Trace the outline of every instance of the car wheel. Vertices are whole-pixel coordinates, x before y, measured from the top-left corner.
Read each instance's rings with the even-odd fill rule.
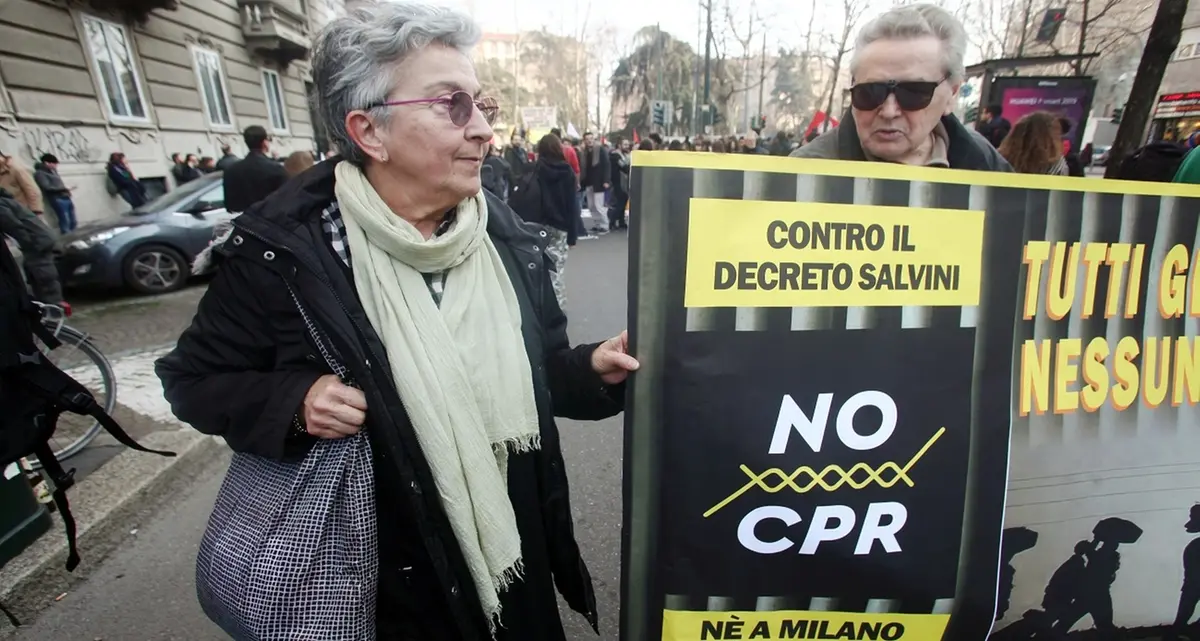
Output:
[[[126,258],[124,271],[126,284],[137,292],[144,294],[159,294],[174,291],[182,287],[187,282],[189,266],[183,256],[172,248],[160,245],[147,245],[137,248]]]

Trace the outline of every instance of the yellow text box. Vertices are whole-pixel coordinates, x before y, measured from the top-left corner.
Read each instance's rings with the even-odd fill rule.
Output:
[[[662,641],[692,641],[738,639],[882,639],[888,641],[935,641],[942,638],[950,617],[946,614],[904,614],[813,611],[777,611],[769,612],[747,611],[708,612],[664,610]]]
[[[979,303],[984,220],[983,211],[845,204],[754,201],[693,198],[690,202],[685,297],[685,307],[971,306]]]

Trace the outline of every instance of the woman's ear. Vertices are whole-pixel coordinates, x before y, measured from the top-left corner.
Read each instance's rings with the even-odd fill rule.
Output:
[[[387,162],[388,155],[384,144],[384,137],[385,133],[367,112],[360,110],[355,110],[347,114],[345,122],[347,132],[352,141],[368,156],[373,160],[380,162]]]

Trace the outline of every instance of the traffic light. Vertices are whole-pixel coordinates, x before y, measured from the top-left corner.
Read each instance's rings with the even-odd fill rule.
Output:
[[[1041,24],[1035,38],[1037,42],[1048,43],[1053,42],[1058,32],[1061,25],[1065,20],[1065,8],[1052,8],[1046,10]]]
[[[724,122],[724,119],[722,115],[716,105],[712,105],[710,110],[711,122],[714,125]]]
[[[652,104],[652,125],[660,127],[665,127],[667,122],[666,105],[661,101],[654,101]]]
[[[1120,124],[1123,115],[1124,107],[1122,106],[1113,108],[1112,123],[1116,124]]]
[[[758,133],[765,129],[765,115],[760,115],[752,117],[751,122],[751,129]]]

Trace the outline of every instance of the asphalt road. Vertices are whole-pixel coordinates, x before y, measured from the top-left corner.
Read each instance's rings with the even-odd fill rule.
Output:
[[[24,641],[150,641],[165,640],[214,641],[227,638],[206,619],[196,602],[193,579],[195,554],[223,474],[223,468],[215,468],[196,479],[194,486],[150,522],[129,524],[138,530],[127,545],[94,570],[90,578],[41,615],[39,619],[14,638]],[[622,416],[594,424],[559,420],[565,458],[569,470],[577,537],[594,577],[600,609],[602,640],[617,640],[620,563]],[[626,236],[621,231],[593,241],[584,241],[571,251],[566,271],[570,332],[573,342],[599,341],[617,334],[626,324]],[[90,325],[116,352],[157,347],[184,327],[203,289],[201,285],[160,299],[128,299],[81,307],[77,325]],[[581,616],[563,609],[569,640],[597,639]]]

